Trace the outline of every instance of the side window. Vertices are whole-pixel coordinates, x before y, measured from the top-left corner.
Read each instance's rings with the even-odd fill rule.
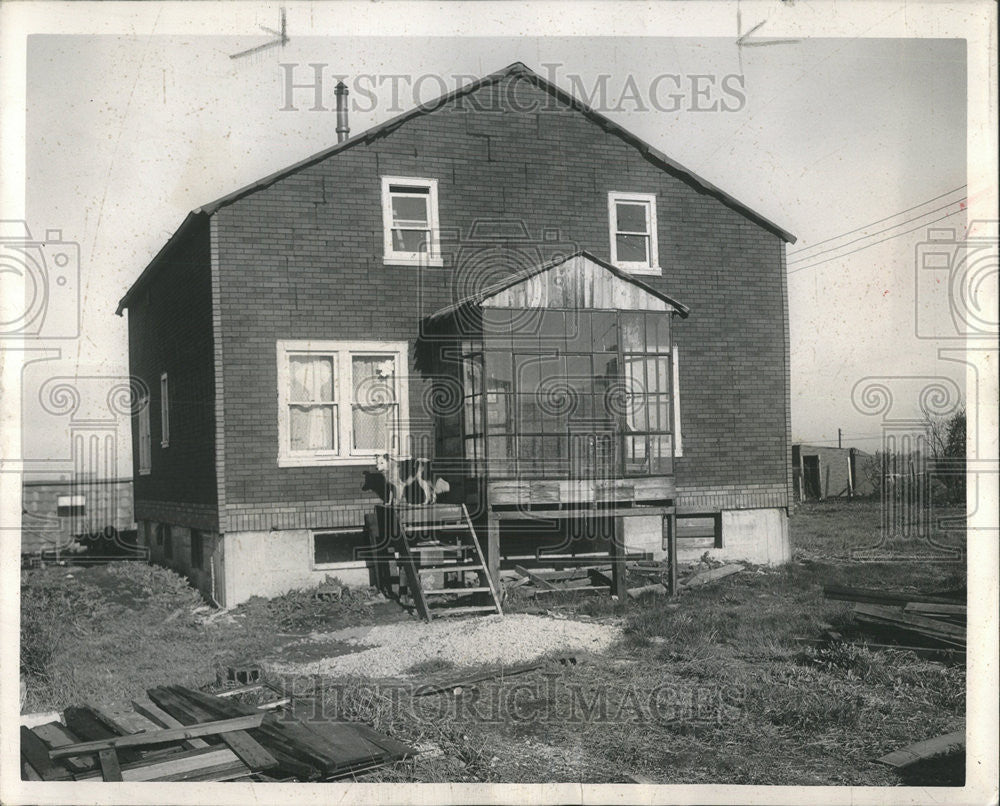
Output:
[[[391,264],[414,264],[441,265],[439,236],[437,180],[405,177],[382,177],[383,234],[384,238],[384,262]]]
[[[655,194],[610,192],[608,196],[611,262],[623,270],[634,273],[661,274],[658,256],[656,202]]]
[[[170,431],[169,425],[169,395],[168,374],[165,372],[161,374],[160,383],[160,401],[161,423],[161,447],[168,447]]]
[[[142,396],[139,406],[138,421],[139,457],[139,473],[145,475],[151,473],[151,435],[150,426],[149,397],[148,392]]]

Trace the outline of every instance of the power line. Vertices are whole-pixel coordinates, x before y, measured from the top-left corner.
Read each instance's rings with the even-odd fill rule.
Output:
[[[821,265],[825,263],[845,257],[873,246],[916,231],[922,228],[941,221],[959,213],[966,212],[962,209],[945,215],[936,219],[913,228],[864,245],[841,255],[836,255],[817,262],[789,270],[787,274],[791,274]]]
[[[808,251],[818,246],[854,233],[896,217],[920,208],[930,203],[967,187],[968,185],[964,184],[956,188],[927,200],[913,207],[898,212],[886,217],[841,234],[789,253],[791,255],[799,254],[803,252]]]
[[[941,211],[946,209],[954,204],[962,202],[966,200],[965,195],[943,206],[928,211],[910,219],[905,220],[891,226],[839,245],[793,261],[789,261],[789,263],[798,263],[804,261],[808,261],[820,255],[835,251],[875,236],[892,230],[917,220],[924,217]]]

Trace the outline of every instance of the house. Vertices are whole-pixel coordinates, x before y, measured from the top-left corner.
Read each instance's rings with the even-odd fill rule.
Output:
[[[793,479],[796,500],[818,500],[834,497],[867,497],[874,494],[870,465],[874,457],[856,448],[846,448],[800,444],[795,444],[792,448]]]
[[[428,457],[451,488],[443,500],[466,503],[486,543],[491,568],[556,545],[581,553],[608,535],[593,532],[594,501],[631,548],[662,555],[665,531],[675,527],[681,556],[705,553],[770,563],[788,560],[787,509],[791,499],[789,343],[785,250],[793,236],[518,63],[348,139],[345,106],[339,108],[337,145],[190,213],[122,298],[117,313],[128,310],[130,366],[143,391],[133,426],[136,518],[154,559],[178,568],[222,605],[318,583],[329,573],[352,585],[369,582],[365,520],[377,501],[376,455]]]

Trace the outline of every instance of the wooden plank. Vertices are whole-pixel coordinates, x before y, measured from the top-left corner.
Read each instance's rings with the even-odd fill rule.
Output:
[[[122,773],[115,748],[106,748],[100,750],[98,754],[103,781],[108,782],[118,782],[123,781]]]
[[[140,713],[161,726],[167,728],[184,727],[181,722],[152,702],[148,701],[132,701],[133,708]],[[203,748],[210,746],[203,739],[194,738],[181,743],[190,749]]]
[[[669,575],[667,581],[668,592],[672,596],[677,596],[679,590],[678,585],[678,560],[677,556],[678,542],[678,536],[677,517],[675,512],[671,512],[664,515],[664,524],[667,531],[667,560],[669,568]]]
[[[966,745],[965,732],[950,733],[910,745],[890,753],[878,759],[877,762],[897,768],[904,768],[923,761],[942,756],[964,751]]]
[[[53,762],[49,755],[49,749],[39,737],[28,728],[20,725],[20,755],[37,773],[45,781],[69,780],[71,776],[69,770]]]
[[[233,765],[242,763],[228,747],[218,746],[179,753],[152,763],[143,761],[120,765],[122,780],[126,782],[144,782],[158,780],[172,780],[172,777],[188,772],[201,771],[222,765]],[[100,780],[102,775],[97,772],[75,777],[78,781]],[[248,772],[244,766],[244,773]]]
[[[92,709],[84,707],[70,707],[64,710],[64,720],[67,727],[84,740],[93,740],[107,738],[122,735],[128,731],[111,726]]]
[[[457,688],[463,688],[475,683],[498,678],[504,678],[523,674],[540,668],[544,665],[538,662],[510,666],[501,666],[478,673],[455,676],[417,686],[413,691],[413,696],[426,696],[450,692]]]
[[[264,713],[258,713],[231,719],[199,723],[193,725],[109,738],[60,747],[49,751],[50,758],[55,759],[97,752],[109,748],[137,747],[178,741],[211,735],[216,735],[258,727],[264,719]]]
[[[628,601],[626,590],[626,549],[624,543],[624,518],[617,516],[614,520],[614,528],[609,547],[609,552],[612,562],[612,585],[611,592],[613,596],[617,597],[618,601],[623,607],[627,607]]]
[[[963,604],[953,604],[922,602],[908,602],[903,609],[906,612],[915,613],[930,616],[937,614],[948,616],[959,616],[965,618],[967,615],[967,607]]]
[[[297,725],[284,722],[276,723],[267,719],[258,727],[244,734],[248,738],[252,738],[277,760],[278,767],[306,780],[316,777],[327,767],[335,764],[334,760],[318,751],[305,740]],[[216,698],[193,690],[175,686],[168,690],[150,690],[149,694],[155,701],[154,692],[176,711],[180,719],[182,712],[192,713],[205,718],[225,718],[253,712],[257,709],[237,702]],[[223,735],[225,741],[241,733]]]
[[[897,626],[911,628],[921,632],[957,639],[964,641],[966,636],[966,627],[949,622],[910,613],[904,613],[902,609],[864,603],[857,603],[854,608],[855,616],[860,615],[886,623],[890,626]]]
[[[277,759],[244,729],[220,734],[222,740],[251,771],[274,769],[278,764]],[[172,689],[150,689],[147,693],[156,704],[172,713],[176,718],[187,725],[218,717],[218,713],[209,712],[189,700],[178,695],[179,686]],[[257,727],[262,726],[265,715],[251,708],[250,712],[261,719]],[[238,711],[234,713],[223,714],[224,718],[246,715],[246,711]],[[234,702],[211,698],[214,701],[227,706],[237,706]],[[190,690],[181,689],[186,692]]]
[[[557,588],[538,574],[519,565],[515,565],[514,569],[516,572],[529,579],[540,588],[548,590],[556,590]]]
[[[696,587],[718,580],[745,570],[744,565],[734,564],[729,564],[720,567],[707,570],[696,574],[680,583],[680,587],[684,589]]]
[[[955,604],[960,603],[954,598],[936,595],[886,591],[874,589],[863,589],[837,585],[826,585],[823,590],[825,599],[873,604],[897,605],[902,606],[914,602],[925,602],[945,604]]]
[[[49,749],[79,742],[79,738],[74,735],[60,722],[54,722],[38,726],[31,730],[42,740]],[[63,759],[61,763],[73,773],[80,773],[95,769],[97,763],[94,757],[74,757]]]
[[[257,682],[215,692],[214,696],[225,698],[263,689],[266,685],[262,682]]]

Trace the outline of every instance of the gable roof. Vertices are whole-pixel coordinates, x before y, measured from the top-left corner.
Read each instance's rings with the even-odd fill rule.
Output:
[[[171,238],[155,256],[119,303],[116,313],[120,316],[133,291],[145,281],[168,250],[198,218],[209,217],[219,210],[250,194],[266,188],[288,176],[359,144],[368,144],[389,134],[410,120],[431,113],[447,103],[507,78],[517,77],[526,80],[582,114],[605,131],[615,135],[638,150],[642,156],[662,169],[675,175],[700,192],[713,197],[789,243],[795,243],[796,237],[737,199],[673,160],[657,149],[520,62],[519,61],[401,114],[289,166],[191,211]]]
[[[688,307],[624,271],[584,250],[578,250],[570,255],[558,257],[534,267],[513,274],[428,316],[428,322],[438,323],[463,310],[481,306],[490,299],[541,274],[579,258],[583,258],[609,272],[619,279],[637,288],[664,303],[685,319],[691,311]]]

